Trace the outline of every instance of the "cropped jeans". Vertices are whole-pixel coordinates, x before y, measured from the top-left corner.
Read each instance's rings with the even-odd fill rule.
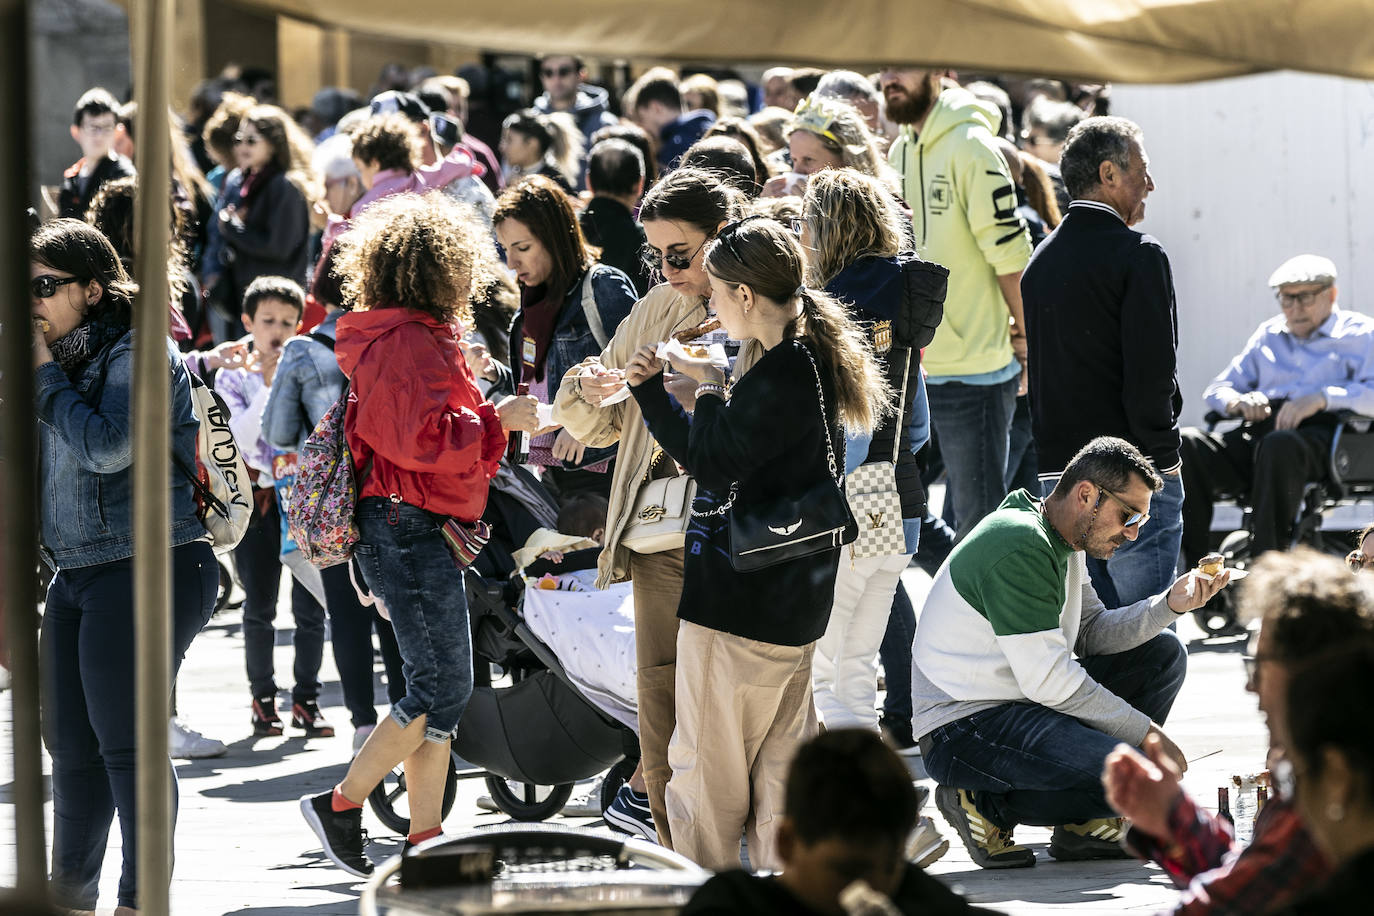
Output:
[[[390,715],[403,729],[420,716],[425,716],[425,739],[437,743],[449,741],[473,692],[473,660],[463,576],[440,533],[444,517],[409,504],[370,497],[359,502],[355,515],[360,537],[354,551],[366,583],[388,608],[402,660],[406,692],[392,707]]]
[[[78,910],[95,910],[110,826],[118,811],[122,841],[122,870],[118,888],[118,906],[138,907],[136,814],[135,639],[132,559],[124,559],[92,566],[60,569],[48,588],[40,639],[43,684],[43,734],[52,762],[53,829],[52,892],[57,906]],[[212,614],[219,582],[218,566],[209,543],[195,540],[172,550],[172,681],[190,644]],[[175,812],[176,781],[173,769],[172,787]]]

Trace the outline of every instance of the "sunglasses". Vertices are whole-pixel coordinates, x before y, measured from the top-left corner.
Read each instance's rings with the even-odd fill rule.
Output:
[[[245,135],[240,133],[235,135],[234,142],[237,145],[244,145],[255,146],[262,139],[257,135]]]
[[[1123,527],[1143,526],[1150,518],[1149,513],[1138,510],[1123,500],[1120,496],[1105,488],[1099,486],[1100,493],[1110,496],[1113,500],[1127,512],[1127,517],[1122,523]]]
[[[683,271],[690,268],[697,255],[709,239],[704,239],[689,255],[675,254],[667,251],[661,252],[647,244],[642,247],[640,253],[641,259],[646,269],[652,271],[657,271],[661,263],[678,271]]]
[[[722,244],[740,265],[747,263],[732,241],[732,237],[741,226],[749,221],[764,218],[760,215],[753,215],[733,222],[722,228],[717,237],[717,241]],[[793,220],[793,229],[800,236],[800,220]]]
[[[68,284],[81,282],[79,277],[60,277],[44,274],[30,279],[30,289],[33,296],[38,299],[46,299],[55,295],[59,287]]]
[[[555,68],[541,68],[541,75],[546,78],[563,77],[569,76],[576,72],[574,67],[564,67]]]

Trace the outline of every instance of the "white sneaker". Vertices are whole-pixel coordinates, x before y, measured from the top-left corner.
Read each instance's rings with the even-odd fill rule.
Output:
[[[361,749],[369,736],[375,728],[375,725],[365,725],[357,728],[353,737],[352,744],[352,751],[355,756]]]
[[[908,841],[906,849],[906,859],[923,869],[941,858],[949,849],[949,841],[941,835],[930,817],[921,816],[916,827]]]
[[[220,757],[227,753],[227,747],[223,742],[209,738],[182,723],[176,716],[169,720],[169,755],[174,758],[187,759],[199,759]]]
[[[600,804],[602,783],[601,778],[586,781],[580,784],[587,787],[587,791],[571,797],[569,801],[562,807],[561,814],[566,817],[601,817],[603,812]]]

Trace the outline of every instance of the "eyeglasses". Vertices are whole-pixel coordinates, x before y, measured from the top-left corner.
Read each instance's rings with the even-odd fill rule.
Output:
[[[245,145],[254,146],[263,138],[257,135],[247,135],[239,133],[234,136],[234,141],[235,145]]]
[[[1287,307],[1295,305],[1305,308],[1313,304],[1317,296],[1330,289],[1331,284],[1326,284],[1317,289],[1294,293],[1288,293],[1276,290],[1275,296],[1281,307]]]
[[[1273,655],[1263,654],[1251,654],[1247,652],[1242,657],[1247,686],[1253,689],[1259,684],[1260,662],[1274,659]]]
[[[544,78],[566,77],[571,75],[576,72],[575,68],[567,65],[562,67],[554,68],[546,67],[541,69],[541,73]]]
[[[1123,527],[1143,526],[1149,520],[1150,516],[1148,512],[1143,512],[1136,509],[1113,492],[1099,485],[1100,492],[1109,496],[1128,513],[1126,518],[1122,523]]]
[[[83,133],[93,136],[100,136],[112,134],[116,131],[116,125],[112,124],[106,124],[102,125],[96,124],[85,124],[80,129]]]
[[[30,279],[30,289],[33,296],[38,299],[46,299],[55,295],[59,287],[69,284],[81,282],[79,277],[59,277],[52,275],[44,274]]]
[[[1345,558],[1346,565],[1353,573],[1358,573],[1374,564],[1374,557],[1365,554],[1360,550],[1357,549],[1350,552]]]
[[[806,223],[806,219],[797,217],[790,220],[790,226],[793,233],[800,237],[803,234]]]
[[[688,255],[675,254],[667,251],[661,252],[646,243],[641,249],[640,256],[646,269],[652,271],[658,270],[661,263],[678,271],[688,270],[701,250],[710,238],[706,238]]]

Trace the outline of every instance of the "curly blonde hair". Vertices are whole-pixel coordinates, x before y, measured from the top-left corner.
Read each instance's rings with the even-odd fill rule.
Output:
[[[802,216],[809,230],[813,255],[808,260],[808,281],[814,285],[823,287],[850,264],[864,256],[893,257],[904,247],[904,216],[890,190],[879,180],[851,169],[825,169],[810,176],[802,204]]]
[[[422,311],[444,322],[471,321],[470,297],[473,290],[486,288],[498,273],[489,234],[474,210],[441,194],[394,194],[370,206],[335,243],[341,247],[334,264],[345,298],[354,300],[354,311],[401,307]]]

